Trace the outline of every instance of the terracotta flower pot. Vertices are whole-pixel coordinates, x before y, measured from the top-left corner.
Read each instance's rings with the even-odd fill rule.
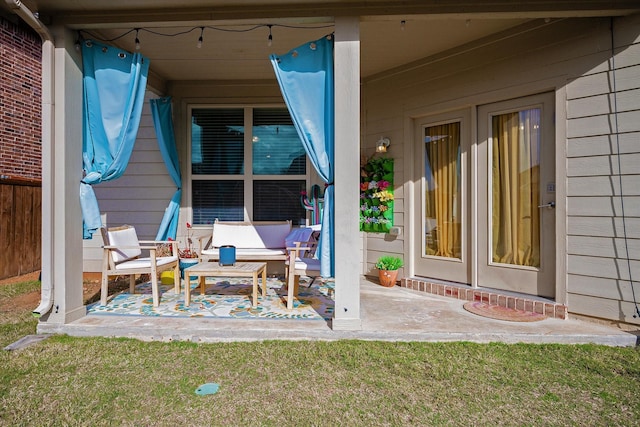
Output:
[[[396,285],[397,278],[399,270],[379,270],[379,281],[382,286],[388,287],[392,287]]]

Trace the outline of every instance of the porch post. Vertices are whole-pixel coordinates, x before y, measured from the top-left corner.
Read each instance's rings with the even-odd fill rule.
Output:
[[[334,69],[335,89],[335,141],[334,164],[335,202],[335,308],[332,328],[336,330],[361,330],[360,305],[360,281],[361,249],[359,245],[359,174],[360,144],[360,50],[359,17],[335,17]]]
[[[82,177],[82,75],[80,54],[74,49],[75,39],[70,31],[62,27],[51,28],[56,42],[52,55],[43,55],[43,93],[52,93],[53,113],[48,119],[53,121],[52,129],[43,131],[42,146],[42,214],[43,218],[42,239],[42,284],[51,288],[51,310],[41,313],[38,332],[55,332],[56,327],[82,317],[87,313],[83,303],[82,280],[82,219],[79,201],[79,183]]]

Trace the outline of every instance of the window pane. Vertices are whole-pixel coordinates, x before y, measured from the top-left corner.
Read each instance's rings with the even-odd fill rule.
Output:
[[[430,255],[461,259],[461,224],[460,151],[460,122],[455,122],[426,128],[424,136],[425,182],[424,217],[425,237],[425,255]]]
[[[253,175],[306,175],[306,156],[305,151],[287,109],[278,109],[255,109],[253,116],[253,134],[252,138],[253,168]]]
[[[191,132],[192,166],[192,174],[197,175],[209,174],[222,175],[244,174],[244,109],[193,109],[192,114]]]
[[[540,132],[540,109],[531,109],[492,117],[492,150],[491,165],[492,213],[491,217],[492,227],[492,261],[498,263],[540,267],[540,212],[538,207],[540,203],[539,180],[540,150],[541,139]]]
[[[216,218],[227,221],[244,221],[244,185],[242,180],[206,181],[195,180],[193,183],[193,192],[192,196],[193,206],[193,224],[212,224]]]
[[[292,220],[293,224],[297,224],[304,223],[304,219],[306,215],[305,210],[301,203],[300,194],[305,188],[305,180],[261,180],[253,182],[253,200],[254,208],[253,219],[257,221]]]

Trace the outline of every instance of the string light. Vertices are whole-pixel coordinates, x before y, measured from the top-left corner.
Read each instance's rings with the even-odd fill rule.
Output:
[[[74,46],[75,46],[75,50],[79,52],[81,49],[81,37],[80,32],[78,32],[76,40]]]
[[[137,28],[134,30],[136,31],[135,42],[135,48],[136,50],[140,50],[140,41],[138,37],[139,33],[139,29]]]
[[[403,32],[405,30],[405,26],[406,22],[405,20],[401,20],[400,24],[400,28]]]
[[[171,33],[163,32],[149,28],[140,27],[127,30],[120,34],[112,38],[108,39],[99,36],[87,30],[78,30],[81,39],[88,38],[107,43],[114,42],[128,35],[135,31],[135,42],[136,50],[140,49],[139,33],[144,32],[163,37],[175,37],[188,34],[194,31],[200,30],[200,37],[198,38],[197,47],[201,47],[203,42],[203,35],[204,29],[208,29],[216,31],[236,33],[244,33],[259,30],[265,27],[269,29],[268,46],[272,45],[273,39],[272,28],[275,27],[304,30],[313,30],[327,28],[334,28],[333,24],[310,26],[301,26],[281,24],[258,24],[241,28],[218,27],[212,26],[197,26],[182,31],[178,31]],[[83,34],[88,37],[82,37]]]
[[[201,27],[201,32],[197,42],[197,48],[201,48],[203,43],[203,37],[204,27]]]

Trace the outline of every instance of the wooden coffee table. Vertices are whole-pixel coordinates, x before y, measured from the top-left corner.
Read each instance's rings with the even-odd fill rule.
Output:
[[[258,283],[258,276],[262,275],[262,297],[266,296],[266,262],[237,262],[231,266],[221,266],[216,262],[203,262],[184,269],[184,275],[187,282],[185,286],[185,305],[189,307],[191,298],[190,293],[190,276],[198,276],[202,295],[205,293],[205,277],[253,277],[253,294],[252,305],[257,307]]]

